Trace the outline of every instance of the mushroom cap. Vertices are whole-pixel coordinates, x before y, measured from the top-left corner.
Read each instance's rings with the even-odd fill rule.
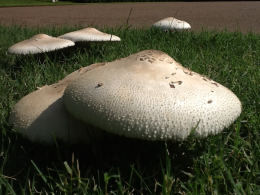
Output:
[[[70,74],[62,80],[52,85],[48,86],[44,86],[22,98],[14,107],[10,115],[9,123],[13,125],[16,130],[30,140],[34,142],[39,142],[49,144],[54,143],[55,138],[59,139],[65,142],[73,143],[82,142],[86,143],[90,142],[93,137],[97,138],[101,135],[100,131],[93,130],[90,126],[84,124],[73,117],[68,113],[64,106],[62,97],[66,86],[70,82],[84,73],[98,67],[104,65],[100,63],[101,64],[95,64],[80,69]]]
[[[86,28],[76,31],[75,31],[59,36],[61,38],[70,40],[74,42],[92,41],[97,41],[95,42],[104,41],[120,41],[121,39],[117,36],[110,34],[104,33],[94,28],[92,28],[88,27],[90,28]]]
[[[14,54],[34,54],[47,52],[56,50],[72,46],[76,45],[75,44],[75,43],[69,40],[54,37],[44,34],[39,34],[35,35],[29,39],[25,40],[15,44],[8,49],[8,52]]]
[[[153,27],[155,27],[165,30],[184,30],[189,29],[191,28],[190,24],[185,21],[182,21],[177,19],[173,17],[167,17],[169,18],[165,18],[153,24]]]
[[[205,137],[210,134],[214,134],[218,133],[231,124],[241,113],[241,104],[239,100],[230,90],[210,79],[189,70],[182,66],[169,56],[161,51],[151,50],[146,50],[109,63],[104,66],[86,73],[79,78],[70,83],[65,90],[64,95],[64,100],[65,106],[70,113],[78,119],[98,127],[108,132],[129,137],[150,140],[182,140],[186,138],[190,135],[193,128],[196,128],[194,134],[200,137]]]

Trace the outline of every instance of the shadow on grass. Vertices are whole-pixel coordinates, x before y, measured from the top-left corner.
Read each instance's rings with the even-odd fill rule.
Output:
[[[70,145],[57,141],[55,145],[51,146],[47,146],[29,142],[13,132],[8,144],[7,142],[5,147],[9,147],[9,154],[7,162],[4,165],[4,174],[16,179],[14,183],[19,191],[21,185],[24,181],[31,180],[38,175],[37,183],[41,186],[48,185],[47,180],[51,183],[59,180],[62,174],[69,178],[70,176],[67,172],[65,163],[73,170],[80,173],[80,178],[94,178],[94,182],[98,183],[102,186],[103,182],[103,176],[108,173],[111,175],[115,175],[130,185],[139,190],[143,187],[141,183],[149,179],[150,181],[163,181],[166,174],[184,181],[189,179],[189,174],[192,170],[194,160],[207,151],[207,140],[196,140],[192,138],[183,142],[160,142],[131,139],[119,136],[109,135],[104,140],[98,141],[92,144]],[[33,170],[32,162],[41,172],[46,180],[41,179],[37,170]],[[154,184],[148,183],[148,190],[154,188]],[[115,180],[111,185],[117,185]],[[172,167],[169,171],[167,167]]]
[[[49,52],[36,54],[18,55],[10,54],[6,54],[5,58],[2,59],[3,64],[2,62],[3,69],[9,69],[11,73],[12,72],[20,71],[23,67],[24,66],[31,62],[41,64],[61,64],[66,62],[67,60],[72,61],[79,60],[74,58],[77,57],[82,56],[86,57],[90,57],[90,55],[92,59],[100,58],[99,59],[104,57],[106,56],[105,51],[107,46],[112,47],[118,43],[110,42],[82,42],[80,43],[76,43],[76,45],[75,46]],[[36,64],[30,64],[33,68]]]

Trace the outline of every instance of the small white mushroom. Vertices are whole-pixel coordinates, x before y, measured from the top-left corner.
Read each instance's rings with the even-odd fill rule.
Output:
[[[183,67],[168,55],[160,51],[152,50],[146,50],[112,62],[104,66],[86,73],[69,84],[64,93],[64,100],[65,106],[70,113],[77,118],[111,133],[122,135],[129,137],[150,140],[182,140],[186,138],[190,135],[193,128],[195,128],[195,134],[199,137],[205,137],[210,134],[217,134],[230,125],[241,114],[241,104],[238,98],[228,89],[216,82]]]
[[[120,41],[121,39],[117,36],[110,34],[104,33],[94,28],[92,28],[88,27],[90,28],[86,28],[76,31],[75,31],[59,36],[61,38],[70,40],[74,42],[89,42],[96,41],[94,42],[109,41]]]
[[[75,43],[69,40],[54,37],[44,34],[38,34],[28,39],[15,44],[8,49],[8,52],[14,54],[34,54],[47,52],[56,50],[72,46],[76,45],[75,44]]]
[[[92,141],[91,139],[97,138],[101,135],[100,131],[94,130],[89,126],[79,121],[70,115],[66,110],[64,106],[62,97],[65,89],[68,84],[69,83],[76,78],[80,77],[84,73],[105,64],[99,63],[100,64],[95,64],[80,69],[70,74],[62,80],[50,86],[46,85],[31,93],[22,98],[14,107],[10,115],[9,121],[14,127],[17,131],[30,140],[34,142],[39,142],[49,144],[54,143],[55,138],[65,142],[74,143],[82,142],[87,143]]]
[[[190,24],[185,21],[182,21],[177,19],[173,17],[169,17],[158,21],[159,22],[154,23],[153,26],[154,27],[164,30],[186,30],[191,28]]]

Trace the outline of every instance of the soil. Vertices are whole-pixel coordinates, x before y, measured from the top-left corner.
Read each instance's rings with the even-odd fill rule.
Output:
[[[191,24],[193,30],[198,31],[203,29],[216,30],[221,30],[225,29],[229,31],[253,32],[260,33],[260,2],[255,1],[231,2],[170,2],[136,3],[111,3],[103,4],[99,3],[80,5],[54,6],[26,7],[4,7],[0,8],[0,25],[7,25],[38,26],[87,26],[102,27],[107,26],[112,27],[125,25],[127,23],[133,27],[142,27],[146,28],[151,26],[155,22],[166,17],[173,16],[179,19],[184,20]]]

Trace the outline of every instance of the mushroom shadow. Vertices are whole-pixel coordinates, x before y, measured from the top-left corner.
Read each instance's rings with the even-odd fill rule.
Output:
[[[9,158],[9,162],[8,166],[11,169],[6,169],[6,173],[10,173],[9,175],[22,171],[18,178],[26,175],[27,171],[25,167],[31,167],[31,160],[37,165],[39,169],[45,173],[48,166],[64,170],[61,168],[66,160],[71,166],[72,158],[79,162],[81,174],[82,177],[93,177],[98,178],[98,174],[102,174],[106,172],[120,172],[121,177],[126,180],[130,177],[132,170],[134,169],[138,172],[142,172],[142,177],[151,177],[151,174],[159,180],[162,176],[162,170],[164,170],[166,166],[167,158],[170,159],[172,170],[171,174],[184,180],[188,180],[188,176],[184,176],[183,172],[191,172],[194,162],[193,160],[206,152],[206,142],[202,140],[194,144],[194,140],[181,142],[175,142],[149,141],[133,139],[107,133],[104,133],[104,136],[100,139],[93,139],[91,143],[83,144],[69,144],[57,139],[54,145],[50,146],[31,142],[22,138],[19,136],[17,140],[20,144],[13,154]],[[57,108],[61,109],[59,100],[46,109],[43,113],[33,125],[38,125],[44,121],[49,123],[53,122],[52,114]],[[134,181],[132,182],[138,182],[138,177],[133,175]],[[95,127],[88,125],[90,129],[95,129]],[[18,162],[19,160],[19,165],[14,165]]]
[[[35,62],[41,64],[45,63],[46,61],[52,63],[57,63],[64,62],[64,60],[74,58],[72,57],[78,56],[87,55],[85,54],[91,55],[93,59],[104,56],[104,47],[114,45],[119,43],[113,42],[77,42],[74,46],[61,49],[47,52],[43,53],[33,54],[22,55],[8,54],[11,57],[7,59],[12,59],[12,67],[13,71],[19,71],[29,62]]]
[[[49,165],[50,162],[55,163],[66,161],[70,163],[72,154],[80,162],[82,171],[91,169],[94,173],[97,170],[104,172],[116,167],[124,174],[128,175],[132,165],[148,174],[151,172],[160,172],[165,163],[166,158],[170,158],[172,165],[173,171],[177,176],[182,171],[188,172],[193,166],[193,160],[204,153],[206,148],[204,140],[195,143],[189,140],[180,142],[176,141],[174,142],[170,141],[166,142],[160,141],[152,141],[140,140],[111,134],[90,125],[85,125],[87,132],[83,135],[81,130],[83,125],[79,122],[79,131],[67,132],[68,138],[74,135],[72,134],[75,133],[80,132],[82,138],[89,136],[89,143],[66,143],[59,139],[55,139],[55,145],[51,146],[48,146],[40,144],[33,144],[35,147],[31,147],[30,142],[27,141],[26,146],[27,144],[26,150],[29,151],[29,159],[33,159],[35,163],[39,163],[43,166]],[[60,107],[59,102],[56,102],[43,112],[41,116],[31,126],[36,126],[47,121],[53,124],[53,111]],[[94,137],[97,135],[101,137]],[[74,125],[74,131],[76,128]]]
[[[74,46],[70,47],[69,47],[57,50],[46,52],[45,53],[31,54],[24,55],[8,54],[15,57],[15,63],[16,65],[21,67],[22,69],[22,65],[26,64],[28,62],[35,61],[41,63],[45,62],[47,60],[54,62],[59,61],[64,61],[65,58],[69,58],[71,57],[77,52],[78,48]]]
[[[51,104],[48,108],[41,112],[41,113],[23,133],[31,140],[45,144],[51,144],[57,142],[61,142],[68,143],[69,145],[77,143],[89,143],[98,141],[99,139],[102,140],[105,135],[103,132],[90,126],[85,124],[71,116],[64,107],[62,97]]]

